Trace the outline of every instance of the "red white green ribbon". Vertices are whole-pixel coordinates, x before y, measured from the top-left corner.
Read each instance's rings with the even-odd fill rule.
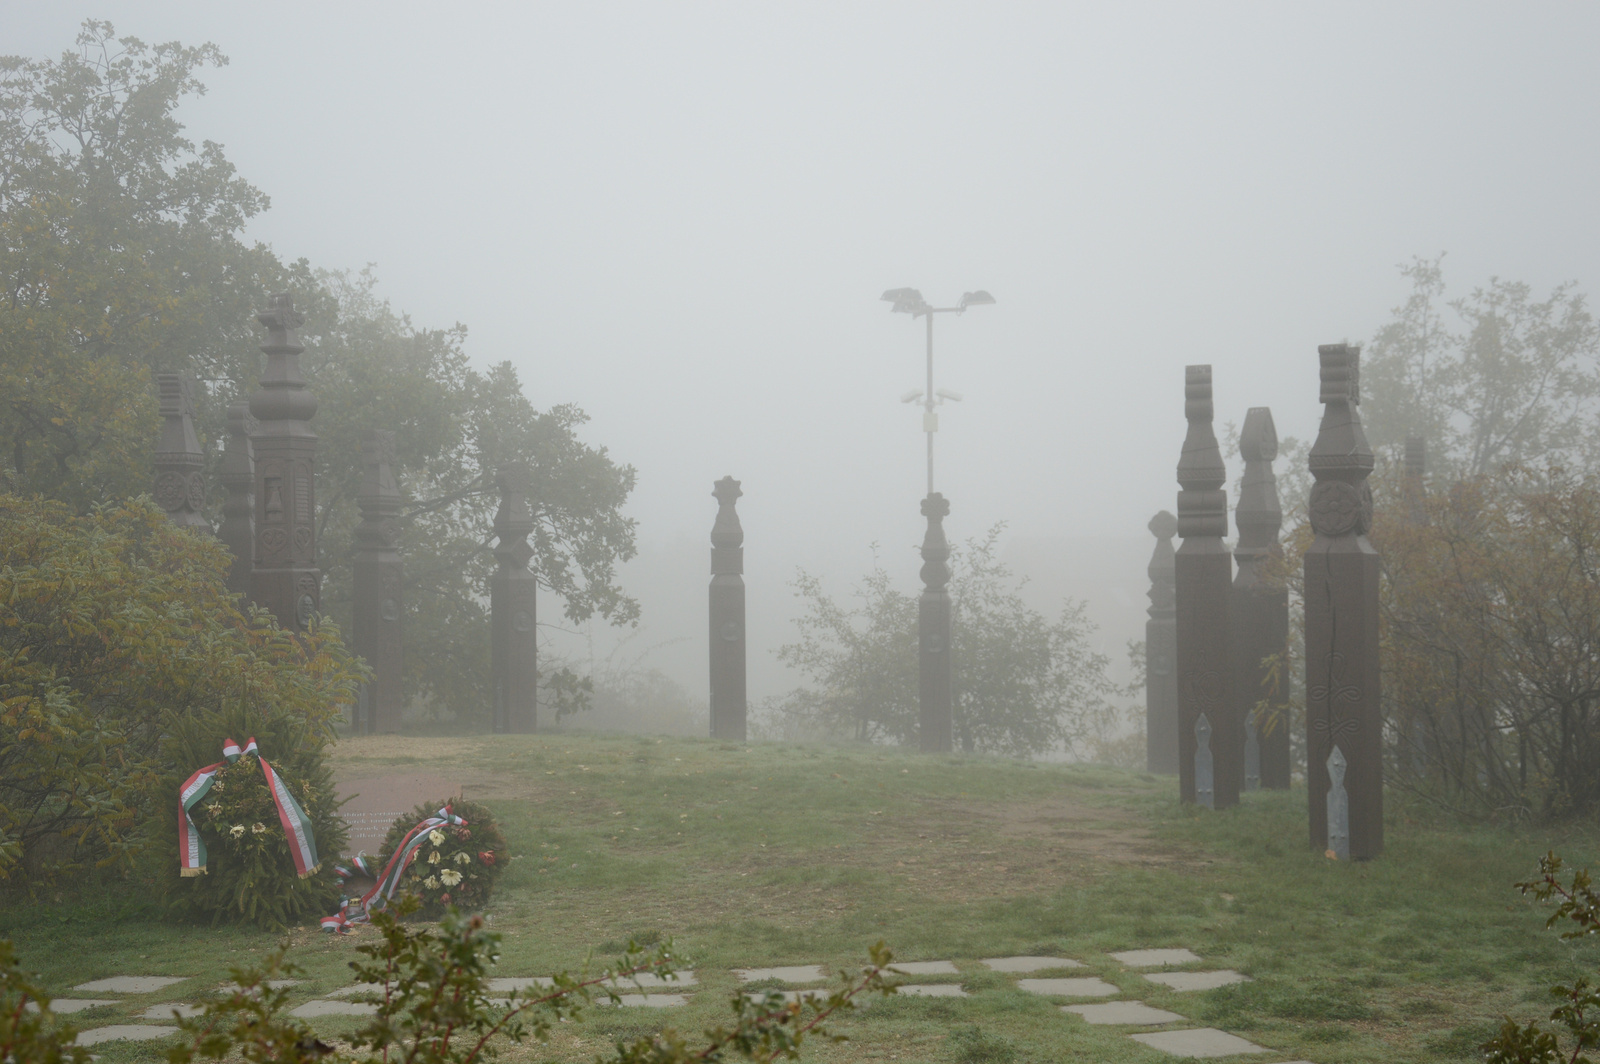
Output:
[[[223,749],[224,760],[197,770],[180,788],[179,833],[180,859],[180,875],[184,877],[199,876],[207,871],[207,850],[190,816],[190,811],[207,796],[219,771],[244,755],[254,755],[260,764],[287,840],[298,875],[302,878],[315,874],[319,867],[311,821],[277,773],[259,752],[255,738],[251,737],[243,750],[231,737],[226,740]]]
[[[381,874],[377,875],[375,885],[358,899],[344,898],[338,913],[321,920],[322,930],[343,933],[351,924],[368,921],[371,913],[382,908],[392,899],[404,871],[414,858],[415,853],[426,840],[428,832],[440,827],[468,825],[466,820],[453,814],[448,804],[431,817],[424,818],[402,838]],[[354,861],[363,872],[368,871],[363,854]]]

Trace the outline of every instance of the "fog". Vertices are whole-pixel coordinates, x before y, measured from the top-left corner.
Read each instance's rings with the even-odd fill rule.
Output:
[[[0,1],[0,52],[51,56],[69,47],[81,17],[105,18],[145,41],[215,42],[232,59],[179,114],[194,139],[213,139],[273,204],[248,230],[284,256],[338,269],[376,263],[381,291],[420,325],[468,324],[474,359],[514,361],[535,404],[577,403],[593,417],[583,435],[638,468],[639,558],[621,573],[645,611],[629,653],[675,639],[649,659],[703,698],[711,483],[727,473],[743,481],[752,700],[794,685],[770,657],[798,606],[786,584],[801,565],[843,590],[879,556],[914,590],[925,472],[920,414],[898,398],[923,383],[923,328],[878,299],[883,290],[911,285],[942,307],[981,287],[999,302],[936,321],[935,382],[966,397],[942,409],[935,486],[953,501],[947,528],[956,541],[1007,521],[1009,558],[1033,577],[1035,603],[1086,597],[1111,654],[1142,632],[1149,516],[1174,504],[1185,363],[1214,363],[1218,425],[1270,404],[1281,435],[1311,435],[1318,419],[1316,344],[1369,336],[1407,292],[1396,265],[1441,252],[1455,294],[1496,275],[1549,285],[1600,278],[1600,214],[1597,210],[1600,6],[1572,4],[654,4],[485,5],[99,2],[91,8]]]

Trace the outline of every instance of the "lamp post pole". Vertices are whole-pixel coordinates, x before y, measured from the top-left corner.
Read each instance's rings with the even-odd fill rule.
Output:
[[[922,394],[927,453],[928,494],[920,506],[928,525],[921,551],[924,562],[920,573],[925,586],[919,601],[919,746],[925,752],[946,752],[953,749],[954,729],[953,713],[952,600],[946,585],[952,576],[947,562],[950,554],[942,519],[949,514],[949,502],[933,488],[933,435],[937,428],[936,406],[944,399],[960,400],[958,394],[935,391],[933,381],[933,316],[937,313],[962,313],[970,306],[996,302],[986,291],[967,292],[956,307],[936,308],[928,304],[917,290],[906,288],[887,291],[882,298],[892,303],[893,312],[926,315],[926,389]],[[917,398],[915,391],[903,398],[908,404]]]

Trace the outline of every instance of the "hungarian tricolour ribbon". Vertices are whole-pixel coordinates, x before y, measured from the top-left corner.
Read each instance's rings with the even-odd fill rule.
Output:
[[[259,762],[275,805],[298,874],[302,879],[313,874],[320,868],[310,819],[278,774],[260,754],[255,737],[251,737],[243,749],[231,738],[226,739],[223,749],[224,760],[197,770],[181,787],[179,817],[180,875],[186,877],[202,875],[207,871],[207,850],[190,816],[191,811],[211,791],[217,772],[245,755],[254,755]]]
[[[346,898],[342,901],[339,912],[320,921],[324,931],[343,932],[352,924],[368,921],[371,913],[384,907],[393,897],[402,875],[432,831],[453,826],[465,827],[468,822],[452,812],[448,805],[432,816],[423,819],[402,838],[371,889],[356,899]],[[371,874],[362,854],[355,862],[361,871]],[[347,877],[351,873],[340,871]]]

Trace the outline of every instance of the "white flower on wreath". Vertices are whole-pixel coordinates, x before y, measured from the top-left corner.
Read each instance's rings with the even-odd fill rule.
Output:
[[[206,806],[207,811],[214,816],[220,812],[221,806],[219,802],[213,801]]]
[[[231,837],[236,838],[241,837],[245,831],[244,825],[240,824],[235,824],[229,829]]]
[[[261,822],[257,822],[251,826],[251,832],[254,834],[261,834],[266,832],[267,830],[266,826]]]
[[[454,886],[460,882],[463,878],[460,872],[450,869],[445,869],[439,873],[439,879],[443,882],[445,886]]]
[[[471,862],[471,856],[468,852],[460,851],[453,856],[452,860],[458,864],[466,864]]]
[[[424,880],[423,886],[429,889],[437,889],[439,885],[438,878],[431,876]]]
[[[427,860],[429,864],[439,864],[442,854],[437,849],[429,853]]]
[[[439,829],[432,829],[429,834],[429,840],[436,847],[441,845],[445,840],[445,836]]]

